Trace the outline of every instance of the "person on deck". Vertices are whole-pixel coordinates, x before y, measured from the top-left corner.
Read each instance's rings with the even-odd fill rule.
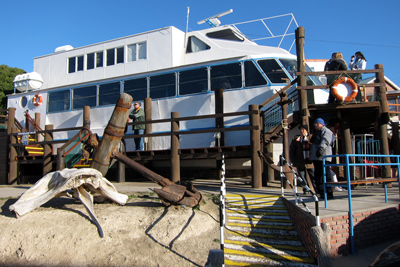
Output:
[[[129,118],[133,120],[133,122],[141,122],[145,121],[145,113],[143,109],[141,109],[141,105],[140,102],[135,102],[133,111],[130,113]],[[143,148],[143,139],[144,138],[140,137],[138,138],[134,138],[135,148],[135,150],[141,151],[145,150]],[[138,124],[140,125],[135,125],[133,126],[133,130],[135,135],[140,134],[144,134],[145,128],[145,124]]]
[[[326,71],[348,70],[348,67],[346,62],[343,58],[343,57],[342,53],[338,52],[332,54],[332,59],[326,63],[325,70]],[[327,83],[329,86],[341,75],[337,74],[329,74],[331,75],[326,75],[327,77]],[[331,94],[330,93],[328,103],[334,103],[335,101],[335,97]]]

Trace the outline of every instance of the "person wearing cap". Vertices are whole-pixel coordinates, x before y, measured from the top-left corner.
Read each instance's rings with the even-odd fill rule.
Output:
[[[314,182],[314,169],[313,164],[309,157],[311,144],[310,143],[310,136],[308,132],[308,125],[304,124],[299,127],[301,134],[294,137],[291,142],[289,149],[289,157],[290,161],[297,170],[298,174],[305,183],[305,185],[309,186],[307,181],[306,174],[306,170],[314,187],[317,185]],[[303,192],[305,195],[308,191],[303,188]]]
[[[311,142],[312,144],[310,152],[310,160],[312,160],[314,165],[314,174],[315,182],[317,187],[315,189],[320,195],[324,194],[323,179],[323,164],[322,160],[324,156],[332,155],[332,146],[336,138],[331,130],[329,130],[325,125],[325,121],[321,118],[317,118],[314,122],[315,132],[313,135]],[[332,181],[332,177],[331,175],[330,168],[326,166],[326,181]],[[333,198],[333,191],[331,187],[328,187],[327,190],[328,198]],[[324,160],[327,162],[331,162],[332,158],[328,157]]]

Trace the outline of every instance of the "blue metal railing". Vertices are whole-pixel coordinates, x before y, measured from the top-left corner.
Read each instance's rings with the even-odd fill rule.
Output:
[[[350,166],[366,166],[370,167],[381,166],[396,166],[399,170],[400,164],[400,155],[381,155],[359,154],[343,154],[339,155],[323,156],[323,171],[325,202],[325,208],[327,208],[327,187],[333,187],[337,185],[326,185],[326,171],[325,167],[340,166],[344,166],[346,171],[346,175],[347,183],[346,185],[341,184],[342,187],[347,187],[348,191],[349,220],[350,228],[350,234],[351,252],[354,256],[355,252],[354,245],[354,235],[353,212],[352,208],[351,187],[351,183]],[[370,162],[358,163],[354,163],[350,162],[350,157],[363,157],[390,158],[396,162],[386,163],[376,162],[372,163]],[[334,164],[332,163],[326,163],[326,158],[336,158],[341,157],[345,159],[345,163]],[[384,184],[385,198],[385,202],[388,203],[387,191],[387,187],[386,183],[382,183]],[[397,182],[399,182],[399,198],[400,196],[400,170],[398,172]]]

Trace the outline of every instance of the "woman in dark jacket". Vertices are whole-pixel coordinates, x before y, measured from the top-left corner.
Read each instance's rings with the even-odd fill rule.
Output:
[[[306,170],[314,186],[314,172],[313,163],[309,160],[310,145],[309,141],[311,137],[308,133],[308,125],[302,125],[299,127],[301,134],[294,137],[290,145],[289,151],[290,161],[293,165],[293,166],[297,168],[297,171],[300,176],[305,182],[308,187],[308,183],[306,177]],[[303,189],[303,192],[306,193],[306,190]]]

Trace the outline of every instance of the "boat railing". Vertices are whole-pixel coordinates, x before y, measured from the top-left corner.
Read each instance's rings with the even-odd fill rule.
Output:
[[[295,79],[287,85],[278,91],[271,97],[260,105],[260,111],[262,112],[263,120],[264,133],[268,133],[273,131],[276,127],[282,124],[282,107],[279,103],[281,102],[281,93],[286,92],[289,103],[287,110],[288,117],[292,116],[294,112],[299,110],[298,97],[298,92],[295,85],[298,79]]]
[[[295,43],[294,33],[294,29],[298,28],[298,24],[293,14],[291,13],[275,16],[259,19],[243,22],[232,24],[231,26],[235,28],[242,33],[245,34],[248,39],[259,44],[268,45],[268,41],[272,39],[278,40],[280,43],[272,45],[279,47],[286,46],[290,46],[286,49],[290,52],[292,48]],[[293,35],[293,39],[286,42],[286,39],[289,39]]]
[[[377,79],[372,83],[358,83],[357,85],[361,92],[364,91],[364,95],[363,99],[365,102],[370,101],[376,101],[387,102],[383,106],[383,112],[385,113],[389,112],[388,107],[386,95],[386,90],[379,90],[379,95],[375,95],[376,91],[374,91],[374,95],[369,99],[367,101],[367,88],[374,87],[374,88],[378,87],[385,88],[386,84],[384,80],[384,72],[382,64],[376,64],[374,69],[356,70],[350,70],[328,71],[317,71],[297,72],[296,74],[297,76],[304,75],[310,76],[333,75],[338,78],[343,77],[354,78],[354,75],[359,74],[375,74]],[[302,86],[298,85],[296,89],[303,90],[328,89],[331,87],[331,84],[322,84],[320,85],[308,85]]]

